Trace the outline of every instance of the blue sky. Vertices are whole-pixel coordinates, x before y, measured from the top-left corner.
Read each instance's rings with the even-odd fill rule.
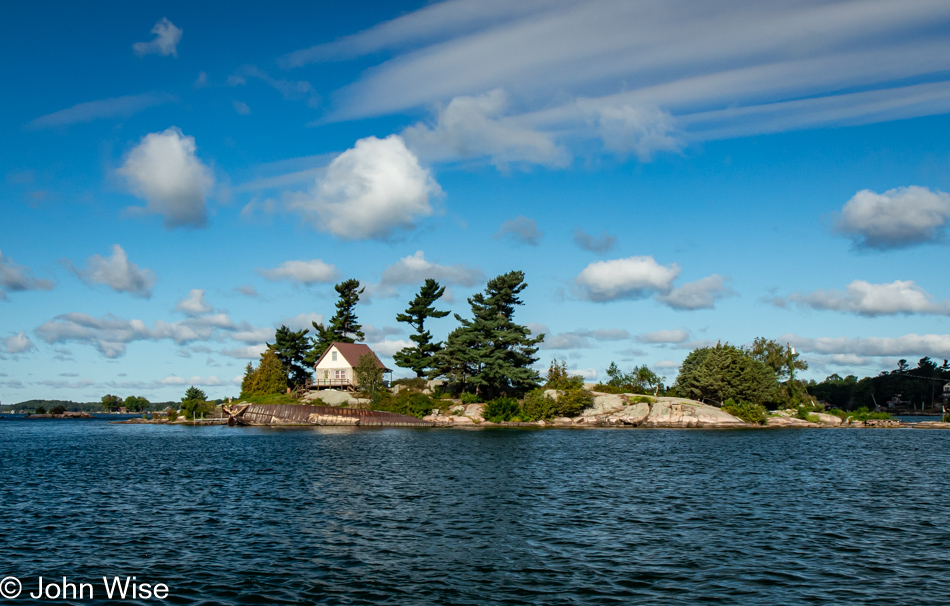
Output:
[[[450,0],[442,3],[294,4],[99,3],[93,8],[64,3],[5,5],[0,31],[4,88],[0,121],[0,402],[38,398],[97,400],[106,393],[178,400],[191,383],[215,397],[237,395],[240,375],[281,323],[300,328],[333,314],[333,283],[353,276],[367,286],[357,312],[371,346],[386,359],[409,342],[407,327],[394,320],[427,276],[450,288],[443,307],[468,316],[466,299],[494,275],[520,268],[530,284],[516,319],[547,335],[538,368],[556,357],[590,379],[603,378],[607,364],[647,364],[672,381],[689,350],[721,340],[746,345],[759,335],[791,343],[811,365],[807,378],[852,373],[864,376],[895,367],[898,358],[950,358],[950,288],[945,267],[950,206],[950,5],[944,2],[615,2]],[[430,326],[440,338],[457,325],[451,316]]]

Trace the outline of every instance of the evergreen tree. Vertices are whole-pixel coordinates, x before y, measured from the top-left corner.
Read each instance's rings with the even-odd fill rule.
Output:
[[[396,321],[408,323],[415,328],[416,334],[409,337],[417,346],[404,348],[394,355],[396,365],[413,370],[418,378],[425,376],[427,369],[431,367],[433,355],[441,349],[442,342],[432,343],[432,334],[424,328],[426,318],[443,318],[451,312],[437,310],[432,306],[444,293],[446,287],[441,287],[437,281],[431,278],[426,280],[415,299],[411,302],[405,312],[396,316]]]
[[[311,342],[307,336],[308,330],[294,331],[283,325],[275,332],[275,341],[274,345],[268,344],[268,348],[272,348],[284,367],[287,386],[294,387],[304,384],[311,375],[313,369],[306,366],[306,356],[311,347]]]
[[[517,296],[526,288],[523,271],[513,271],[496,277],[489,281],[483,293],[478,293],[468,299],[473,315],[472,320],[467,320],[456,314],[456,319],[463,325],[451,335],[447,346],[452,345],[452,364],[463,364],[455,370],[469,372],[468,383],[476,387],[479,393],[487,399],[491,399],[503,390],[511,389],[522,391],[536,387],[539,381],[539,373],[530,366],[537,361],[537,344],[543,341],[544,335],[531,338],[531,331],[527,327],[514,323],[513,317],[516,306],[524,304]],[[460,355],[459,349],[466,346],[471,351],[466,355]],[[436,363],[438,369],[446,366],[442,363]]]
[[[336,341],[350,343],[362,341],[365,337],[354,311],[356,305],[365,288],[361,288],[358,279],[348,279],[336,285],[335,290],[339,293],[339,298],[336,304],[336,312],[329,322],[328,328],[333,334]]]
[[[778,380],[772,368],[742,349],[728,344],[718,344],[714,347],[699,348],[690,353],[684,361],[676,381],[677,392],[682,396],[702,400],[710,400],[721,403],[731,398],[737,402],[746,401],[756,404],[774,403],[778,396]]]
[[[206,392],[191,385],[186,391],[184,396],[181,401],[181,409],[186,419],[192,419],[199,415],[209,412],[213,409],[213,403],[208,403]]]
[[[283,364],[271,346],[262,354],[257,368],[252,370],[250,362],[245,370],[245,376],[242,382],[242,391],[241,396],[266,395],[282,393],[287,389],[287,376]]]
[[[309,353],[305,358],[306,363],[313,366],[319,358],[329,347],[334,342],[353,343],[365,340],[365,335],[362,331],[354,311],[356,305],[365,288],[361,288],[358,279],[348,279],[336,285],[335,289],[340,296],[336,304],[336,312],[326,325],[322,323],[312,322],[314,331],[313,346]]]
[[[463,327],[459,327],[449,333],[444,347],[434,354],[430,364],[429,378],[444,377],[460,391],[465,391],[468,380],[477,372],[478,366],[473,348],[475,334]]]
[[[255,370],[253,364],[249,361],[246,366],[244,376],[241,385],[241,395],[248,395],[252,393],[252,391],[255,379]]]

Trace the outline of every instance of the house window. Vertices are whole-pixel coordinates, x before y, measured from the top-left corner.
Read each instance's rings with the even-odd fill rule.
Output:
[[[336,351],[332,351],[331,354],[331,360],[335,362],[336,361],[337,361],[338,352]]]
[[[346,371],[344,370],[336,370],[334,371],[335,375],[334,378],[337,379],[342,380],[346,379]]]

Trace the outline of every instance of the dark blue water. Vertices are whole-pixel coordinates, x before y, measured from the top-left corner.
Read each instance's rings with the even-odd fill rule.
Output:
[[[628,604],[801,604],[947,604],[950,597],[950,432],[917,430],[641,430],[267,429],[109,425],[106,421],[27,421],[0,419],[0,576],[14,575],[34,592],[37,576],[95,583],[97,601],[102,602],[101,576],[136,576],[139,582],[167,583],[174,604]]]

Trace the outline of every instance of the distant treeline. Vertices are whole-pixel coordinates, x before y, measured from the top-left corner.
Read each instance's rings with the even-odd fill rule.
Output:
[[[60,406],[71,412],[105,412],[102,401],[92,402],[78,402],[63,400],[33,399],[10,405],[4,404],[0,407],[0,411],[4,412],[21,411],[31,412],[35,411],[39,408],[43,408],[47,411]],[[149,402],[147,406],[143,411],[160,411],[164,410],[168,407],[177,408],[180,403],[169,401],[167,402]]]

